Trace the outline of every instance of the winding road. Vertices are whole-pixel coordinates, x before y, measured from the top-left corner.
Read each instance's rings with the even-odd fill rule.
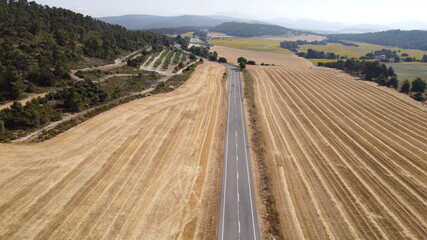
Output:
[[[230,72],[227,127],[224,156],[223,173],[221,203],[220,216],[218,228],[218,239],[222,240],[225,239],[229,240],[240,239],[248,240],[255,239],[259,239],[260,235],[256,211],[255,197],[252,179],[246,135],[243,109],[242,92],[240,82],[240,70],[230,65],[226,65]]]

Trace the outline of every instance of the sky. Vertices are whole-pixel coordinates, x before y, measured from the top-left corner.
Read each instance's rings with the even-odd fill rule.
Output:
[[[247,18],[262,20],[276,18],[283,18],[295,20],[302,19],[311,19],[330,22],[340,22],[346,24],[380,24],[385,25],[400,22],[417,20],[427,23],[427,0],[408,0],[404,1],[400,0],[212,0],[208,1],[198,0],[89,0],[74,0],[70,1],[58,0],[35,0],[40,4],[65,8],[87,15],[94,17],[111,16],[117,16],[129,14],[147,14],[169,16],[174,16],[187,14],[196,15],[225,15],[234,17]]]

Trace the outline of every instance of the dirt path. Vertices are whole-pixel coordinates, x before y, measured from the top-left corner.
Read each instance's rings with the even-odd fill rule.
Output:
[[[101,82],[109,79],[115,77],[128,77],[137,76],[140,74],[113,74],[111,75],[105,76],[99,79],[94,81],[95,82]]]
[[[427,112],[419,108],[418,103],[414,101],[405,101],[390,93],[330,70],[314,67],[296,67],[252,67],[250,71],[255,80],[256,99],[267,144],[267,157],[277,206],[285,239],[423,239],[427,237],[427,166],[424,162],[427,158],[427,123],[422,120],[427,118]]]
[[[85,80],[81,78],[75,75],[79,71],[84,71],[101,70],[105,71],[108,70],[124,66],[128,63],[122,61],[131,56],[134,56],[131,58],[134,58],[139,56],[142,54],[137,54],[137,53],[142,50],[138,50],[134,52],[133,52],[128,55],[121,58],[116,59],[114,64],[110,64],[96,67],[85,68],[81,69],[71,70],[70,73],[71,78],[76,81],[81,81]]]
[[[133,101],[104,113],[46,142],[28,145],[0,144],[0,216],[1,222],[0,239],[157,239],[215,239],[216,223],[218,217],[220,172],[225,118],[225,93],[222,78],[224,67],[217,64],[206,63],[198,67],[190,79],[183,86],[172,92]]]
[[[28,102],[35,98],[42,97],[46,96],[48,93],[42,93],[38,94],[30,94],[24,99],[17,101],[24,105]],[[9,107],[13,104],[13,102],[9,102],[7,103],[6,103],[2,105],[0,105],[0,110],[2,110]]]

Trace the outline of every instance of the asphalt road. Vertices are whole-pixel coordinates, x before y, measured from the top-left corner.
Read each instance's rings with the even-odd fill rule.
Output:
[[[226,65],[229,69],[230,76],[229,87],[228,107],[227,128],[225,143],[222,189],[220,216],[218,228],[218,239],[223,240],[231,240],[240,239],[245,240],[260,239],[260,234],[256,211],[255,197],[252,178],[244,119],[243,110],[242,91],[240,81],[240,70],[230,65]]]

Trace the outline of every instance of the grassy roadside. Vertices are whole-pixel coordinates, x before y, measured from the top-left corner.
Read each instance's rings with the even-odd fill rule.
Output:
[[[265,206],[266,212],[264,219],[266,222],[265,236],[272,236],[276,239],[284,239],[280,227],[280,220],[276,205],[276,201],[271,193],[272,188],[272,184],[269,177],[266,160],[265,144],[261,126],[259,123],[259,117],[257,110],[254,93],[254,82],[247,70],[244,70],[243,75],[245,85],[244,88],[244,95],[247,101],[247,106],[249,122],[252,132],[250,137],[252,144],[260,176],[261,194],[262,202]]]

